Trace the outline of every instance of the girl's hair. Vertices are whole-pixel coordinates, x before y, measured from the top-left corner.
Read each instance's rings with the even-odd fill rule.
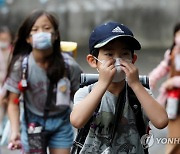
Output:
[[[177,23],[176,24],[174,27],[173,34],[175,37],[175,35],[180,29],[180,22],[179,22]]]
[[[175,37],[176,33],[180,30],[180,22],[179,22],[175,24],[173,31],[173,41],[170,47],[170,54],[172,54],[172,51],[175,45],[176,45],[175,42]]]
[[[47,75],[50,80],[55,83],[56,82],[65,75],[65,65],[62,54],[61,55],[60,42],[60,35],[58,27],[58,22],[54,16],[50,13],[43,10],[35,10],[26,18],[22,24],[19,29],[14,43],[14,47],[12,60],[9,67],[8,71],[8,75],[13,66],[13,65],[18,58],[19,60],[19,57],[22,57],[29,54],[32,50],[31,44],[27,43],[26,39],[29,37],[31,30],[37,19],[43,15],[45,15],[49,20],[52,24],[55,32],[56,38],[56,39],[53,44],[53,53],[49,56],[47,58],[48,63],[49,61],[49,66],[47,70]]]

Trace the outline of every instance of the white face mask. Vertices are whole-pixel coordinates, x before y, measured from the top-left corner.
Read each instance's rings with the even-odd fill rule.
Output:
[[[0,41],[0,49],[5,49],[9,47],[10,43],[8,42],[4,42]]]
[[[180,71],[180,54],[176,54],[175,57],[174,62],[176,71]]]
[[[122,70],[120,66],[120,62],[121,58],[116,58],[115,61],[114,66],[115,64],[116,72],[113,78],[112,82],[120,82],[125,79],[125,74],[123,70]],[[94,58],[102,64],[104,63],[104,60],[102,60],[102,61],[95,57]],[[98,68],[97,71],[99,72]]]
[[[115,64],[116,72],[112,81],[113,82],[120,82],[125,79],[125,74],[123,70],[121,69],[120,62],[121,58],[116,58],[115,61],[116,59],[114,66]]]
[[[33,48],[41,50],[44,50],[48,49],[52,47],[51,37],[51,33],[45,32],[38,32],[40,33],[33,34],[32,37],[33,42],[32,44]]]

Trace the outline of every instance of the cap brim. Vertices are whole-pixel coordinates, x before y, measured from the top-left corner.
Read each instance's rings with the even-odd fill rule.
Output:
[[[140,44],[133,36],[129,35],[115,35],[117,36],[113,36],[109,38],[108,38],[105,40],[95,45],[94,48],[101,48],[102,47],[111,41],[117,38],[126,38],[130,41],[129,44],[130,44],[132,49],[136,50],[140,50],[141,49],[141,45]]]

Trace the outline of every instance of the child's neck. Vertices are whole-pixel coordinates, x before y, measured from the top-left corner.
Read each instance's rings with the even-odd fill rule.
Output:
[[[47,59],[48,57],[52,52],[46,51],[39,51],[33,50],[32,53],[35,60],[38,65],[43,68],[46,69],[48,68],[48,63]]]
[[[108,91],[117,96],[120,94],[123,89],[125,85],[125,81],[124,80],[118,83],[113,83],[113,81],[110,85],[109,84]]]

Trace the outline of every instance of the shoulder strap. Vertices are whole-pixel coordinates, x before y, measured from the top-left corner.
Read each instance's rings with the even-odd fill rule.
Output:
[[[141,107],[141,105],[139,101],[131,88],[128,85],[128,97],[130,106],[134,113],[136,122],[136,125],[140,138],[146,133],[146,128],[143,118]],[[148,149],[144,149],[145,154],[148,154]]]
[[[112,133],[111,131],[110,145],[111,147],[115,134],[115,133],[117,129],[118,125],[118,121],[121,120],[123,114],[124,108],[126,102],[127,96],[126,98],[127,83],[125,83],[125,86],[122,92],[119,94],[118,99],[116,103],[115,114],[114,119],[114,123]]]
[[[68,81],[71,81],[70,68],[68,62],[65,61],[66,74],[68,79],[70,80]]]
[[[28,61],[29,55],[28,55],[24,57],[22,61],[21,70],[22,68],[21,80],[19,84],[21,84],[22,89],[25,88],[27,88],[27,84],[28,72]],[[24,94],[24,90],[22,90],[21,93],[21,98],[23,103],[24,109],[25,119],[27,125],[28,123],[27,110],[25,105]]]
[[[69,80],[71,79],[70,71],[69,60],[69,55],[66,53],[61,53],[63,57],[65,66],[66,70],[65,68],[66,72],[66,75]]]
[[[129,86],[128,89],[128,95],[129,103],[131,107],[131,108],[133,111],[135,115],[136,120],[137,128],[139,132],[140,137],[146,133],[146,130],[143,118],[141,107],[141,105],[139,101],[133,91]]]

